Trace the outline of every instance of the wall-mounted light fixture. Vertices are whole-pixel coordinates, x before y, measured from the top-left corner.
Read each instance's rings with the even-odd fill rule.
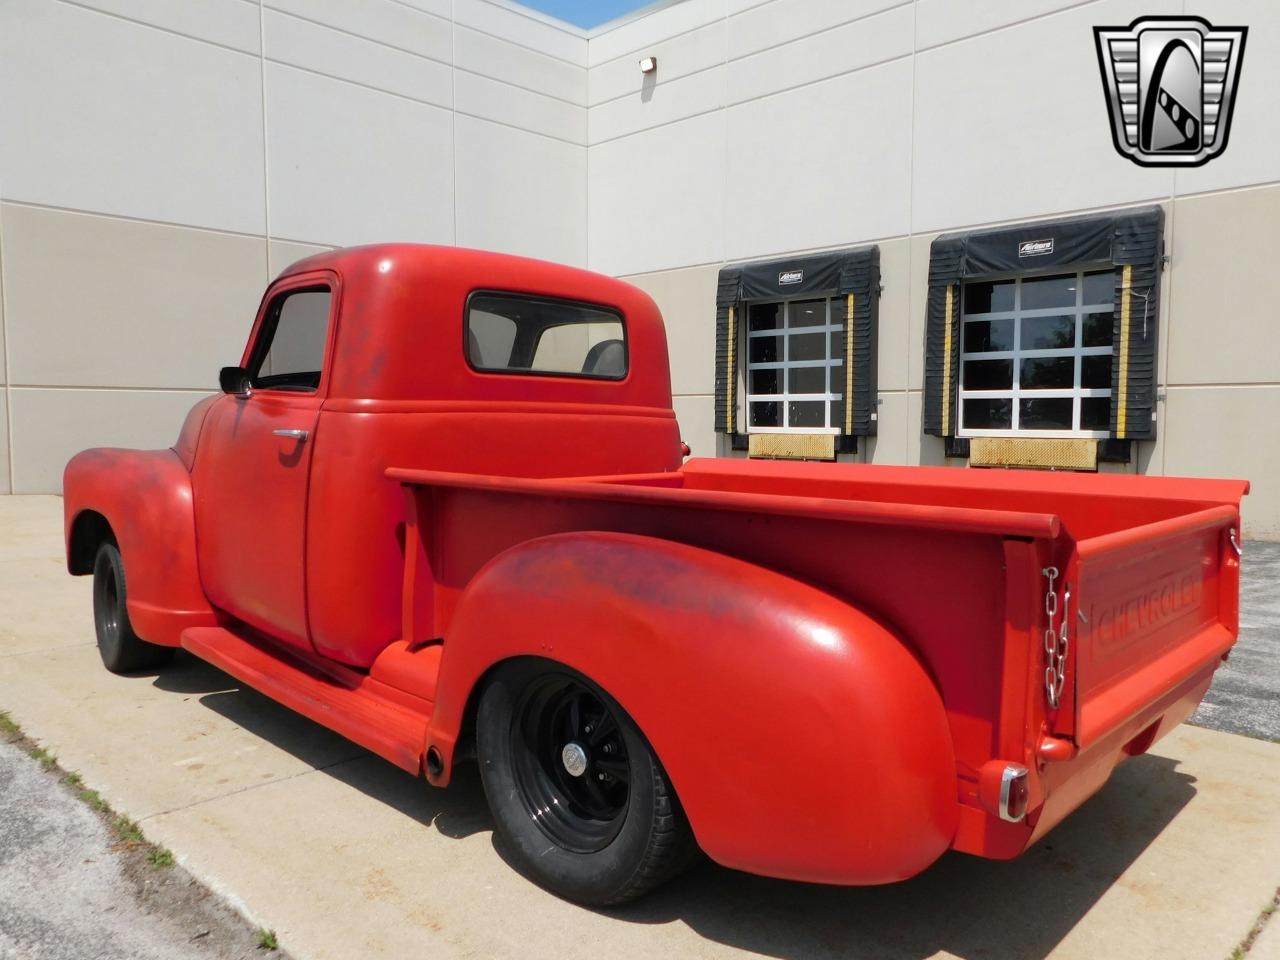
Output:
[[[657,58],[653,56],[648,56],[639,60],[640,71],[644,74],[650,74],[655,72],[657,67]]]

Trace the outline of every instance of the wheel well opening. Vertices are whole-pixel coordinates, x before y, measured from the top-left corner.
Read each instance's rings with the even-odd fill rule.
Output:
[[[69,572],[74,575],[84,575],[92,573],[97,551],[103,542],[115,542],[114,533],[107,519],[100,513],[90,510],[84,510],[78,515],[73,523],[68,546],[68,564]]]

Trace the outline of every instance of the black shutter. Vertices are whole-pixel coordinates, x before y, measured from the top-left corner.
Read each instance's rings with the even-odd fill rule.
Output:
[[[736,433],[737,399],[736,393],[737,379],[737,359],[735,355],[738,336],[738,307],[740,296],[741,269],[734,267],[725,267],[719,273],[716,298],[716,366],[714,386],[715,396],[715,408],[714,423],[716,432],[732,434]]]
[[[1163,249],[1163,209],[1156,208],[1117,218],[1112,259],[1116,268],[1116,302],[1113,323],[1114,337],[1111,418],[1110,430],[1112,438],[1122,440],[1155,440],[1156,360],[1159,320],[1159,278]]]
[[[842,326],[842,331],[833,335],[833,352],[844,359],[844,365],[831,373],[841,377],[840,385],[832,384],[832,392],[839,392],[845,396],[844,421],[836,425],[844,436],[875,436],[877,431],[876,405],[877,395],[878,318],[880,278],[878,246],[847,255],[842,261],[836,300],[833,304],[833,316]]]
[[[954,436],[957,421],[956,406],[958,371],[960,302],[964,239],[943,237],[934,241],[931,247],[927,301],[923,411],[923,429],[925,434],[942,437]]]

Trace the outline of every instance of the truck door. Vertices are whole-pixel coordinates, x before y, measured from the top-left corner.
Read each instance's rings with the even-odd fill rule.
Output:
[[[202,431],[193,478],[200,576],[207,595],[216,606],[278,639],[310,651],[311,645],[306,615],[305,539],[309,473],[326,383],[336,307],[335,282],[330,273],[296,275],[268,290],[242,363],[251,388],[244,394],[225,395],[211,410]]]

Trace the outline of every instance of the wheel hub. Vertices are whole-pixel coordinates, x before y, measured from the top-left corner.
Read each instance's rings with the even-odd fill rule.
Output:
[[[561,760],[567,773],[574,777],[581,777],[586,771],[588,764],[588,756],[584,747],[576,742],[568,742],[561,751]]]

